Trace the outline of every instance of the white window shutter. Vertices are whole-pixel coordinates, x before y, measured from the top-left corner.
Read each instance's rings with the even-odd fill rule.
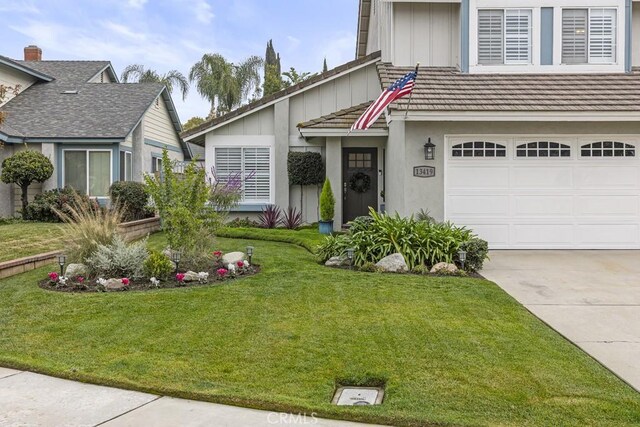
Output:
[[[509,9],[505,11],[505,64],[527,64],[531,63],[531,29],[532,11],[525,9]]]
[[[242,153],[241,148],[215,148],[215,168],[217,177],[222,180],[226,180],[229,176],[242,171]]]
[[[244,148],[244,167],[245,175],[254,175],[245,181],[244,192],[244,200],[248,201],[266,203],[270,202],[271,197],[271,173],[270,148]]]
[[[588,62],[587,48],[588,40],[588,30],[587,25],[588,13],[588,9],[564,9],[562,16],[562,62],[566,64],[584,64]]]
[[[589,63],[614,63],[616,60],[616,9],[591,9],[589,19]]]
[[[483,65],[500,64],[504,64],[504,33],[504,10],[478,10],[478,63]]]

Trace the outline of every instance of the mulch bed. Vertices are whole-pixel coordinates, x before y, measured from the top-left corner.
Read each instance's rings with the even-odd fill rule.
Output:
[[[214,271],[209,273],[209,278],[207,282],[201,282],[197,281],[180,283],[174,279],[161,281],[157,287],[150,282],[149,278],[139,279],[130,279],[129,284],[123,290],[103,290],[96,282],[97,278],[87,279],[82,282],[72,281],[70,278],[65,286],[53,284],[49,279],[42,279],[38,284],[40,288],[51,291],[73,293],[110,292],[149,291],[160,289],[185,288],[212,286],[228,284],[246,277],[252,276],[258,273],[261,268],[257,265],[252,265],[241,273],[221,278]]]

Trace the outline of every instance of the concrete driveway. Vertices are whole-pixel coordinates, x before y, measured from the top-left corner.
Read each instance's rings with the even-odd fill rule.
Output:
[[[495,282],[537,316],[603,364],[640,392],[640,251],[493,251],[482,275]]]

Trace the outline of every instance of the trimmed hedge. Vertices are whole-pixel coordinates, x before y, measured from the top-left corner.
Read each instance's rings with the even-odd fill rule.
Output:
[[[149,196],[145,184],[139,182],[125,181],[119,181],[112,184],[109,191],[112,202],[120,205],[123,209],[124,221],[133,221],[148,218],[153,216],[154,212],[147,207]]]
[[[299,185],[303,186],[312,185],[319,185],[323,183],[325,174],[321,153],[309,152],[289,152],[288,155],[287,167],[289,176],[289,181],[290,185]]]

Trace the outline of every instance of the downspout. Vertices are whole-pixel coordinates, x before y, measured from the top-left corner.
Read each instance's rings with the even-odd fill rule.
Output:
[[[633,30],[633,22],[632,13],[633,11],[632,0],[626,0],[625,11],[625,20],[626,24],[625,35],[625,70],[628,74],[632,72],[632,59],[633,40],[632,36]]]
[[[460,71],[463,73],[469,73],[469,50],[470,36],[469,32],[470,20],[470,0],[461,0],[460,19],[460,32],[461,30],[460,38],[461,42],[460,51]]]

